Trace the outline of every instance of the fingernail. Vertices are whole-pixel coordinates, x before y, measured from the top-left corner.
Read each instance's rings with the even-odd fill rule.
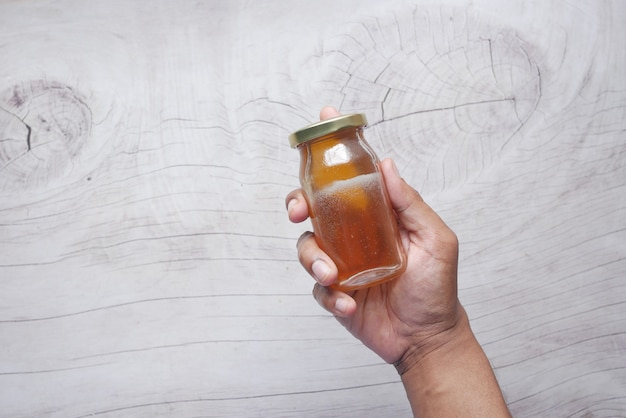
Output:
[[[291,199],[288,203],[287,207],[287,211],[290,212],[294,205],[295,206],[297,202],[297,199]]]
[[[330,269],[326,262],[320,259],[318,259],[313,262],[312,267],[312,271],[316,280],[321,284],[330,272]]]
[[[343,298],[338,298],[335,303],[335,308],[338,312],[345,313],[346,313],[349,303],[347,299]]]

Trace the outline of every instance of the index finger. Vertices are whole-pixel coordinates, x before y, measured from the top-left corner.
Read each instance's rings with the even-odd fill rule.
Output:
[[[287,208],[289,218],[291,222],[298,223],[305,221],[309,216],[308,205],[303,193],[302,189],[296,189],[288,194],[285,200],[285,204]]]

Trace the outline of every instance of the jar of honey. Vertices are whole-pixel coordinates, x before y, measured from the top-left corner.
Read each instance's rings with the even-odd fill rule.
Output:
[[[351,114],[340,116],[309,125],[291,134],[289,140],[291,146],[298,149],[300,154],[300,181],[307,203],[315,238],[320,248],[328,254],[338,268],[338,280],[332,287],[345,291],[372,286],[397,277],[403,273],[406,267],[406,256],[400,239],[396,217],[391,205],[379,166],[379,159],[364,138],[363,131],[367,123],[365,114]]]

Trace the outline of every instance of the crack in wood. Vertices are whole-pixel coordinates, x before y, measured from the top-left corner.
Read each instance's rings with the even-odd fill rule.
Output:
[[[379,121],[369,125],[370,126],[375,126],[383,123],[400,119],[421,114],[454,110],[460,108],[471,106],[475,106],[479,105],[499,103],[510,102],[515,102],[515,98],[514,97],[510,98],[498,99],[490,100],[486,100],[474,102],[465,103],[452,106],[443,107],[439,108],[429,109],[420,110],[407,113],[385,119],[384,117]],[[388,90],[385,100],[388,95],[389,91]],[[384,99],[383,102],[384,105]]]

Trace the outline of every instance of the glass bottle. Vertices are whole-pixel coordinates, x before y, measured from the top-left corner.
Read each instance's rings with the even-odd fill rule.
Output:
[[[315,238],[320,248],[330,256],[338,268],[338,281],[332,287],[345,291],[372,286],[394,278],[402,274],[406,267],[406,256],[400,239],[396,217],[391,205],[380,170],[378,157],[364,139],[363,130],[367,122],[364,114],[349,114],[312,124],[289,135],[290,145],[299,150],[301,160],[299,178],[307,203]]]

